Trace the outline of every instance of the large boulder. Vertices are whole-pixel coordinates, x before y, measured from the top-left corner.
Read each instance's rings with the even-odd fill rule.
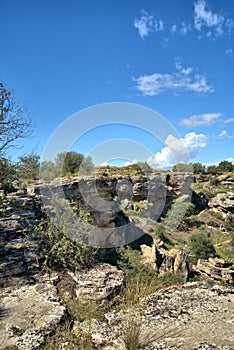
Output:
[[[75,291],[76,297],[85,301],[94,301],[102,304],[111,300],[115,298],[119,295],[123,288],[125,284],[125,275],[123,271],[117,269],[117,267],[107,264],[103,263],[99,264],[93,268],[86,271],[79,271],[75,273],[71,272],[68,272],[75,282]]]
[[[38,283],[34,285],[28,285],[13,289],[4,288],[0,293],[1,300],[0,307],[0,340],[1,338],[0,349],[10,348],[14,346],[20,350],[27,350],[40,349],[46,336],[54,330],[61,320],[65,313],[65,307],[61,305],[58,299],[56,288],[50,282],[44,283]]]

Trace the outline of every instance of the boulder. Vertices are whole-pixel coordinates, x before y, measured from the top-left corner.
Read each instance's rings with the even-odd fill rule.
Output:
[[[222,259],[214,258],[210,258],[209,260],[205,260],[199,259],[196,265],[193,265],[193,270],[194,270],[199,273],[215,280],[223,281],[232,285],[234,285],[234,266],[230,263],[226,262]]]
[[[69,274],[73,279],[76,283],[75,289],[76,297],[85,301],[93,301],[97,302],[101,304],[112,300],[118,296],[123,288],[125,284],[125,275],[123,271],[117,269],[117,267],[108,264],[102,263],[104,264],[99,264],[93,268],[86,271],[79,271],[75,273],[68,271]]]
[[[56,287],[49,283],[36,283],[38,284],[23,286],[19,288],[11,289],[5,288],[0,293],[1,300],[0,309],[1,318],[0,319],[0,337],[1,341],[0,345],[0,349],[10,348],[14,346],[20,350],[28,350],[39,349],[43,343],[46,336],[54,330],[61,320],[65,313],[65,307],[60,304],[57,296]]]
[[[213,198],[209,201],[209,206],[215,209],[216,208],[220,208],[224,213],[228,213],[229,212],[234,213],[234,196],[233,192],[228,192],[224,193],[219,193]]]
[[[168,272],[181,275],[186,282],[189,272],[187,261],[187,254],[181,251],[176,249],[172,249],[168,251],[162,248],[160,249],[153,244],[151,247],[144,244],[140,246],[142,253],[142,259],[143,263],[150,265],[154,269],[161,275],[162,275]]]
[[[160,274],[162,275],[168,272],[175,273],[173,274],[178,274],[182,277],[184,281],[187,281],[188,277],[189,271],[187,260],[187,255],[186,253],[176,249],[172,249],[168,251],[162,249],[156,251],[156,255],[157,257],[156,262],[159,273]]]

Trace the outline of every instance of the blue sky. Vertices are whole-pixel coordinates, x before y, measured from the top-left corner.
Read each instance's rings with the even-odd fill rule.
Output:
[[[33,150],[41,154],[53,131],[71,115],[85,108],[102,103],[117,102],[136,103],[155,110],[168,120],[177,131],[188,150],[193,162],[214,163],[224,159],[234,160],[233,148],[234,142],[234,2],[229,0],[195,0],[146,0],[142,1],[106,0],[82,0],[18,1],[8,0],[1,3],[1,40],[0,73],[1,80],[17,92],[17,96],[26,101],[33,115],[35,129],[32,138],[23,141],[24,148],[12,151],[12,158]],[[87,133],[74,144],[73,148],[86,155],[96,145],[109,139],[128,138],[146,147],[152,153],[147,162],[157,167],[166,167],[171,165],[169,148],[177,145],[176,140],[165,139],[163,144],[142,130],[121,125],[100,126]],[[129,161],[145,160],[139,153],[125,159]]]

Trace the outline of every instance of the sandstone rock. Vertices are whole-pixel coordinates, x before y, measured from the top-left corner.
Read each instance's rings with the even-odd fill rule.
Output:
[[[121,291],[125,284],[125,276],[123,271],[119,270],[114,266],[107,264],[102,263],[87,271],[82,271],[74,273],[70,272],[69,273],[76,283],[75,291],[76,297],[82,299],[86,301],[95,301],[102,304],[113,299],[119,295]]]
[[[189,270],[187,262],[187,255],[186,253],[176,249],[171,249],[171,250],[167,252],[168,251],[161,249],[160,251],[159,248],[156,252],[156,258],[157,256],[156,262],[159,273],[160,274],[164,274],[167,272],[178,274],[182,277],[184,281],[187,281],[189,272]]]
[[[214,265],[215,267],[219,267],[224,268],[232,266],[233,264],[230,262],[225,261],[224,259],[215,257],[215,258],[210,257],[208,260],[210,264]]]
[[[189,271],[187,261],[187,255],[183,252],[176,249],[172,249],[168,251],[163,249],[159,249],[153,244],[151,247],[146,245],[141,245],[140,247],[142,252],[143,258],[142,256],[143,263],[148,264],[160,274],[162,275],[168,272],[179,274],[182,276],[185,282],[187,280]]]
[[[203,274],[215,280],[223,281],[230,284],[234,285],[234,266],[229,264],[230,263],[223,262],[223,259],[209,259],[209,261],[205,260],[199,259],[197,263],[197,265],[193,265],[193,269],[197,272],[201,274]]]
[[[59,323],[65,313],[65,307],[59,303],[55,287],[48,283],[38,283],[31,286],[24,286],[20,288],[10,289],[3,289],[0,293],[1,300],[0,309],[1,313],[0,326],[0,337],[1,341],[0,345],[0,349],[4,349],[8,346],[15,346],[20,350],[28,350],[39,349],[45,338]]]
[[[151,247],[144,244],[140,246],[142,253],[142,262],[147,265],[151,266],[152,268],[156,270],[157,266],[156,261],[156,247],[154,245]]]

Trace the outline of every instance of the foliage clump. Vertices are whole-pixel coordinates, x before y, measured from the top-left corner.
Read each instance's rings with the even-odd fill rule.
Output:
[[[212,241],[208,234],[204,229],[200,229],[200,232],[191,236],[189,240],[188,247],[190,254],[190,258],[191,262],[196,263],[198,259],[207,259],[210,257],[215,255],[215,249],[213,245]]]

